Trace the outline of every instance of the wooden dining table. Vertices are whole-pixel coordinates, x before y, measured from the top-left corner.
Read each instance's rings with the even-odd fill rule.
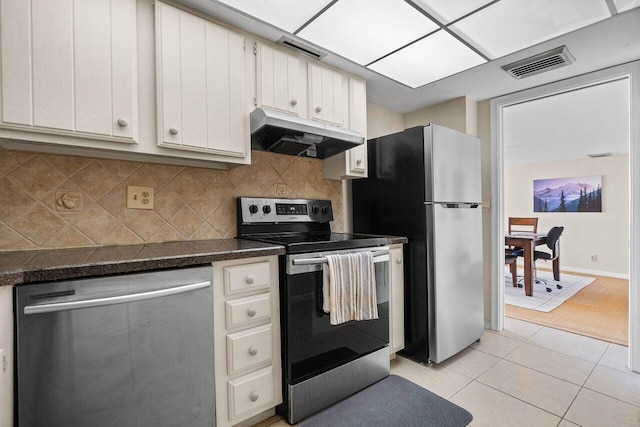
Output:
[[[546,244],[547,238],[546,234],[520,232],[509,235],[505,235],[505,245],[513,247],[520,247],[524,248],[524,283],[525,293],[528,297],[533,295],[533,286],[535,267],[535,261],[533,255],[536,246]],[[558,257],[552,263],[553,274],[554,280],[560,281],[560,258],[558,253]]]

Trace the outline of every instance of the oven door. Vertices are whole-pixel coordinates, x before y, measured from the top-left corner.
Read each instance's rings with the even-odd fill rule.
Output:
[[[352,321],[337,325],[330,325],[330,316],[322,310],[322,296],[323,276],[322,267],[326,260],[321,260],[324,256],[338,252],[307,253],[286,256],[286,274],[284,278],[283,312],[284,338],[284,375],[286,384],[293,385],[318,375],[387,346],[389,341],[389,256],[387,247],[354,249],[353,251],[368,251],[373,252],[377,293],[378,319],[363,321]]]

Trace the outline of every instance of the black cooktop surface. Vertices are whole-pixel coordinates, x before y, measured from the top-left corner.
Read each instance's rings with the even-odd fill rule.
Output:
[[[288,253],[297,253],[325,251],[380,246],[388,245],[388,238],[384,236],[379,236],[362,234],[324,232],[307,232],[305,233],[268,233],[242,236],[242,238],[264,242],[282,245],[286,247]]]

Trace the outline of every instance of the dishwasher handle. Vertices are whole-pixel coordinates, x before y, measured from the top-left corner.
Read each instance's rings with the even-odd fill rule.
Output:
[[[184,293],[210,287],[212,283],[209,281],[198,283],[140,293],[78,301],[32,305],[24,307],[24,315],[49,313],[70,310],[93,307],[97,307],[145,300]]]

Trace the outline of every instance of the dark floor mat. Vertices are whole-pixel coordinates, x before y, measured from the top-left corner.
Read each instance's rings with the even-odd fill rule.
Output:
[[[425,389],[401,377],[395,375],[391,375],[332,406],[302,421],[297,425],[307,427],[349,427],[398,426],[461,427],[470,423],[473,417],[468,411]]]

